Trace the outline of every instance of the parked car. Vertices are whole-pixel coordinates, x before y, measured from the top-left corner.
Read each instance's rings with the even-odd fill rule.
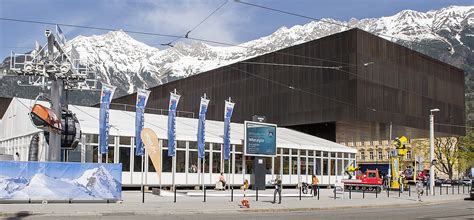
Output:
[[[470,198],[472,200],[474,200],[474,184],[471,183],[474,181],[473,179],[471,182]]]
[[[463,185],[472,185],[472,180],[470,179],[462,179],[461,182]]]
[[[444,183],[445,179],[436,179],[435,182],[436,187],[438,185],[440,185]]]

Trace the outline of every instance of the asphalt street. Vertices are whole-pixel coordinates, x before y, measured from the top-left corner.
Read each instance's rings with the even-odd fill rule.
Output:
[[[455,201],[455,202],[433,205],[424,205],[412,207],[378,208],[363,208],[339,210],[338,209],[306,212],[286,212],[283,210],[276,212],[255,212],[247,211],[241,212],[237,211],[233,212],[204,214],[188,213],[160,214],[154,215],[136,215],[132,213],[109,214],[100,216],[80,215],[72,216],[50,215],[43,215],[23,216],[4,218],[8,220],[19,219],[41,220],[46,219],[109,219],[113,220],[124,219],[189,219],[197,220],[230,219],[267,219],[271,220],[282,219],[296,219],[300,220],[311,219],[362,219],[366,220],[370,219],[397,220],[420,219],[474,219],[474,201]]]

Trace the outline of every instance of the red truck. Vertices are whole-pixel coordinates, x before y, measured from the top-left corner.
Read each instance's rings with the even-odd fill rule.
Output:
[[[356,179],[343,179],[342,181],[344,184],[344,188],[347,190],[351,189],[352,190],[360,190],[373,191],[377,190],[379,193],[382,189],[383,184],[383,180],[379,175],[378,169],[374,170],[366,170],[365,174],[361,173],[359,173],[356,177]]]

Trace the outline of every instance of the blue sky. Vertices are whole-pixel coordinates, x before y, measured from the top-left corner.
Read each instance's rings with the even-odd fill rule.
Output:
[[[183,35],[226,0],[81,0],[0,0],[0,17],[61,23],[160,33],[178,35]],[[393,15],[401,10],[410,9],[424,12],[452,5],[472,5],[472,1],[461,0],[367,0],[255,0],[241,0],[319,18],[332,18],[338,20],[360,19]],[[294,25],[308,23],[309,20],[236,3],[232,0],[228,0],[227,4],[192,33],[189,36],[231,43],[241,43],[270,34],[283,25],[289,27]],[[9,55],[11,50],[18,52],[25,52],[34,46],[35,39],[45,43],[44,29],[55,27],[45,25],[18,23],[7,21],[0,21],[0,58]],[[102,34],[106,31],[101,31],[66,27],[62,27],[68,39],[81,35]],[[153,46],[171,41],[171,38],[131,34],[134,38]]]

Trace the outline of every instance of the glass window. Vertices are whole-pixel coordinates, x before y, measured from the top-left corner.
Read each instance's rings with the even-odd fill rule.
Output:
[[[335,152],[331,152],[331,157],[334,158],[336,157],[336,153]]]
[[[236,153],[243,153],[243,149],[242,145],[235,145],[235,149]]]
[[[344,157],[343,156],[343,154],[339,152],[338,154],[337,152],[337,157],[340,158]]]
[[[223,163],[224,167],[224,171],[223,169],[222,172],[227,173],[229,173],[230,172],[229,167],[229,162],[231,166],[233,154],[232,151],[232,145],[231,148],[231,152],[229,158],[229,160],[224,160],[223,155],[222,157],[222,161],[224,164]]]
[[[212,162],[212,173],[220,173],[221,171],[221,155],[220,151],[218,152],[214,151],[212,157],[213,155]]]
[[[238,174],[242,174],[243,170],[242,161],[243,155],[241,154],[236,154],[235,157],[235,173]]]
[[[378,159],[381,160],[383,159],[383,156],[382,151],[378,151]]]
[[[338,161],[337,159],[337,175],[342,175],[343,173],[344,168],[343,165],[343,161],[339,159]]]
[[[308,156],[312,157],[314,155],[314,151],[312,150],[308,150]]]
[[[213,151],[221,151],[221,147],[222,145],[221,144],[213,143]]]
[[[177,151],[176,152],[176,172],[179,173],[185,173],[186,168],[185,165],[186,158],[185,157],[185,151],[179,150]]]
[[[204,173],[209,173],[209,167],[210,153],[207,151],[205,151],[205,155],[203,168],[202,168]],[[206,147],[208,147],[207,145]]]
[[[283,154],[285,155],[289,155],[289,149],[285,148],[283,150]]]
[[[198,149],[197,142],[192,141],[190,142],[189,143],[189,149],[197,149],[197,147]]]
[[[246,156],[246,174],[253,174],[253,163],[254,157],[252,156]]]
[[[131,145],[131,138],[129,137],[119,137],[119,141],[120,145]]]
[[[321,160],[320,158],[316,158],[316,166],[315,164],[316,175],[321,175],[321,167],[320,163],[321,165]]]
[[[330,171],[331,175],[337,175],[335,174],[336,168],[335,170],[336,166],[335,168],[336,163],[335,165],[335,159],[331,159],[331,161],[330,167],[331,173]]]
[[[369,159],[372,160],[374,159],[374,155],[373,151],[370,151],[369,154]]]
[[[93,161],[94,163],[98,163],[98,146],[93,146],[93,150],[92,153],[93,157]]]
[[[321,156],[321,151],[316,151],[316,156]]]
[[[197,173],[198,171],[198,152],[196,151],[189,151],[189,165],[188,172],[191,173]]]
[[[168,151],[169,150],[165,149],[162,152],[162,172],[172,172],[172,157],[169,157],[168,155]]]
[[[328,152],[323,152],[323,157],[328,157]]]
[[[411,159],[411,151],[407,151],[406,156],[407,159]]]
[[[311,175],[315,174],[314,164],[313,161],[314,163],[314,158],[310,158],[312,157],[308,158],[308,173],[306,174]]]
[[[292,171],[292,175],[297,175],[298,164],[297,157],[292,156],[291,158],[292,162],[291,160]]]
[[[128,147],[120,147],[119,150],[119,162],[122,163],[122,171],[130,171],[130,148]]]
[[[323,159],[323,175],[328,175],[328,159]]]
[[[271,174],[272,168],[272,159],[270,157],[266,157],[265,159],[264,157],[265,162],[265,166],[266,174]]]
[[[366,152],[362,151],[360,153],[360,158],[361,160],[365,160],[365,153]]]
[[[148,157],[148,172],[156,172],[154,165],[150,157]]]
[[[301,157],[300,162],[300,171],[301,173],[299,174],[303,175],[306,175],[306,157]]]
[[[293,156],[298,155],[298,150],[296,149],[292,149],[292,151],[291,151]]]
[[[186,141],[177,141],[177,148],[180,149],[186,149]]]
[[[141,166],[142,160],[142,156],[139,156],[135,155],[135,152],[134,155],[134,172],[141,172]]]
[[[280,171],[281,156],[276,156],[274,159],[274,174],[280,174],[281,171]]]
[[[283,156],[283,174],[289,174],[289,156]]]

